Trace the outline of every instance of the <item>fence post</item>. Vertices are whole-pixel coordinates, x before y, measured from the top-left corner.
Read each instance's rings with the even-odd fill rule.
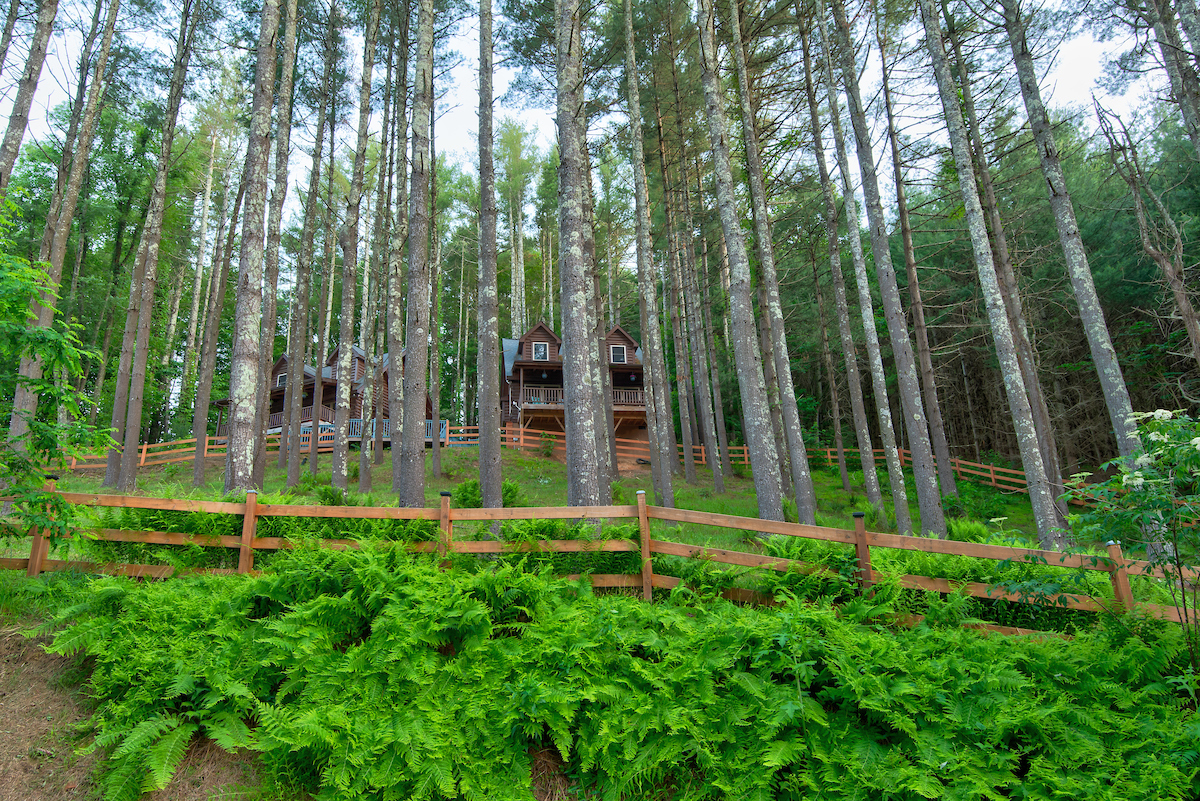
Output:
[[[995,469],[994,465],[988,465],[989,469],[990,477],[992,486],[998,488],[997,477],[996,479]]]
[[[253,551],[253,541],[255,537],[257,515],[256,511],[257,499],[257,490],[249,489],[246,496],[238,569],[238,574],[246,574],[252,569],[254,560]]]
[[[48,549],[48,542],[43,533],[42,529],[35,527],[32,532],[32,539],[26,577],[36,577],[41,571],[46,552]]]
[[[859,574],[859,581],[861,592],[865,593],[869,592],[872,585],[872,574],[869,547],[866,534],[865,523],[865,512],[853,512],[855,527],[855,548]]]
[[[1110,541],[1106,544],[1108,555],[1112,563],[1109,567],[1110,577],[1114,592],[1114,598],[1123,611],[1130,611],[1135,607],[1128,575],[1125,566],[1122,551],[1118,542]]]
[[[652,560],[650,546],[650,529],[645,490],[638,490],[636,494],[637,500],[642,565],[641,570],[643,589],[643,598],[647,601],[652,601],[653,589],[653,579]]]
[[[142,444],[139,466],[143,466],[145,463],[149,445],[148,441],[147,443]]]
[[[439,534],[438,552],[440,557],[445,557],[448,551],[450,543],[452,539],[452,524],[450,518],[450,501],[451,493],[443,490],[440,494],[440,511]]]
[[[29,560],[27,568],[27,577],[35,577],[41,572],[42,566],[49,549],[49,542],[41,528],[35,526],[31,532],[32,537]],[[49,492],[54,492],[56,488],[54,477],[47,477],[43,490]]]

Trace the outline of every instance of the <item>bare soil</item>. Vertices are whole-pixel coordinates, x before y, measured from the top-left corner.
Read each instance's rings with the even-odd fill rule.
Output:
[[[68,687],[75,663],[73,659],[47,654],[41,647],[45,641],[30,639],[21,634],[21,626],[0,627],[0,778],[0,801],[48,801],[60,799],[82,799],[94,795],[95,788],[90,778],[96,756],[79,757],[75,750],[87,740],[80,737],[80,726],[86,724],[89,714],[86,703],[75,688]]]
[[[100,755],[81,756],[76,752],[90,741],[90,710],[81,682],[86,676],[74,659],[45,653],[46,638],[29,639],[20,632],[37,624],[35,620],[16,625],[0,626],[0,801],[55,801],[97,798],[100,792],[92,778]],[[192,744],[169,787],[142,797],[151,801],[200,801],[254,797],[260,782],[251,752],[227,753],[210,741],[199,737]]]

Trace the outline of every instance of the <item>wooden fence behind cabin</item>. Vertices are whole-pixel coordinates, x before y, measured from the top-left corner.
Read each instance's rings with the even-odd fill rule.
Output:
[[[87,507],[119,507],[238,515],[242,517],[241,536],[203,536],[174,532],[79,529],[73,534],[107,541],[231,548],[239,550],[238,569],[200,569],[201,573],[252,573],[256,551],[294,547],[288,539],[256,536],[258,519],[269,516],[419,520],[438,521],[438,540],[408,543],[411,552],[491,554],[519,552],[640,552],[641,572],[633,575],[611,574],[589,576],[594,587],[638,587],[649,601],[655,588],[672,588],[681,582],[677,577],[653,573],[652,555],[661,554],[754,568],[832,575],[829,567],[760,554],[714,548],[652,538],[651,519],[835,542],[853,549],[858,587],[865,593],[883,577],[870,566],[872,549],[886,548],[1100,571],[1109,574],[1113,589],[1112,600],[1064,592],[1035,600],[1061,607],[1092,611],[1121,611],[1135,607],[1128,577],[1141,575],[1168,578],[1161,567],[1124,557],[1118,544],[1109,544],[1106,555],[1067,554],[1042,550],[904,536],[866,531],[862,514],[855,514],[855,529],[819,527],[648,505],[644,492],[637,492],[637,504],[587,507],[535,507],[492,509],[451,509],[449,493],[442,493],[439,508],[353,507],[259,504],[253,490],[243,502],[215,502],[69,493],[61,493],[66,502]],[[524,520],[533,519],[597,520],[636,519],[640,540],[550,540],[527,542],[459,540],[454,537],[455,523]],[[48,559],[50,541],[38,531],[34,532],[29,558],[0,558],[0,569],[24,569],[30,577],[44,571],[75,569],[91,572],[161,578],[172,576],[176,569],[167,565],[83,563]],[[918,575],[901,576],[902,586],[939,593],[962,591],[974,597],[1028,602],[1032,599],[993,586]],[[1180,608],[1138,603],[1136,609],[1143,614],[1180,623],[1187,619]],[[323,548],[361,547],[356,540],[321,540]],[[766,600],[749,590],[731,590],[726,594],[736,600]],[[1188,567],[1184,579],[1196,582],[1200,571]]]
[[[957,479],[969,479],[1004,491],[1028,493],[1028,485],[1023,470],[967,461],[954,458],[951,463]],[[560,431],[546,431],[510,425],[501,430],[502,446],[531,453],[545,453],[556,458],[565,458],[566,448],[565,433]],[[170,442],[140,445],[139,466],[156,466],[193,460],[195,455],[197,439],[186,439]],[[444,447],[469,447],[478,445],[479,426],[451,426],[442,421],[439,443]],[[651,455],[649,444],[642,440],[616,438],[617,460],[632,461],[639,460],[649,461]],[[832,466],[837,464],[837,451],[833,448],[816,448],[808,451],[812,466]],[[106,467],[106,453],[68,460],[68,469],[97,469]],[[225,456],[226,437],[208,436],[205,443],[205,457]],[[748,446],[728,446],[731,464],[750,466]],[[333,433],[322,429],[319,433],[318,450],[324,453],[332,449]],[[704,445],[693,446],[693,457],[697,465],[708,465],[708,452]],[[267,434],[266,447],[268,453],[278,453],[280,433]],[[899,449],[902,466],[912,467],[911,451]],[[883,449],[874,449],[873,454],[876,464],[883,466],[885,459]],[[857,462],[858,448],[845,448],[846,458]],[[306,432],[301,438],[301,448],[308,449],[310,435]],[[677,445],[678,459],[685,458],[684,446]]]

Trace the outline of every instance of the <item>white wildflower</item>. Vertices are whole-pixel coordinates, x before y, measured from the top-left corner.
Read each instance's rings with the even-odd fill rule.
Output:
[[[1134,468],[1140,468],[1149,467],[1153,462],[1153,457],[1148,454],[1141,454],[1134,461]]]
[[[1172,419],[1173,414],[1171,411],[1163,409],[1158,409],[1153,412],[1153,419],[1161,421],[1167,421]]]
[[[1200,450],[1200,436],[1193,438],[1189,443],[1198,449],[1196,450]]]
[[[1122,485],[1134,491],[1141,489],[1145,483],[1145,479],[1140,471],[1136,471],[1131,474],[1126,474],[1122,476]]]
[[[1158,432],[1151,432],[1147,435],[1149,439],[1154,442],[1165,442],[1169,439],[1166,436]]]

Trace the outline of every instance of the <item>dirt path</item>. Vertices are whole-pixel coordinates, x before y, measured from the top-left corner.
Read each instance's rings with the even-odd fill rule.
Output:
[[[20,634],[20,627],[0,627],[0,778],[0,801],[49,801],[53,799],[83,799],[95,793],[90,777],[95,756],[79,757],[74,751],[86,738],[80,740],[79,727],[89,716],[85,703],[69,685],[73,660],[45,653],[40,646],[45,640],[31,640]]]
[[[37,623],[30,620],[23,625],[0,626],[0,801],[55,801],[96,798],[100,792],[91,778],[98,756],[79,757],[75,751],[90,742],[90,733],[85,726],[90,714],[74,659],[48,654],[41,647],[45,639],[30,640],[19,632]],[[207,801],[213,799],[241,797],[260,784],[252,753],[228,754],[210,741],[199,739],[193,742],[171,784],[164,790],[142,796],[148,801]]]

